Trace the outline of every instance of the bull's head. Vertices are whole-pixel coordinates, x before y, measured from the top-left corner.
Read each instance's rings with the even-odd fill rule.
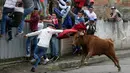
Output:
[[[77,31],[79,32],[75,33],[72,44],[74,46],[81,46],[84,42],[84,37],[86,33],[85,31]]]

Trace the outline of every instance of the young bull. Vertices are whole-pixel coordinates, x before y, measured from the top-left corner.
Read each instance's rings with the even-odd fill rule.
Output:
[[[109,58],[114,62],[115,66],[117,66],[119,72],[120,70],[121,72],[121,66],[120,68],[119,62],[115,54],[114,45],[112,40],[110,39],[102,39],[96,36],[92,35],[87,35],[87,33],[85,32],[77,32],[74,36],[73,45],[76,46],[77,45],[82,47],[83,51],[83,53],[80,66],[81,67],[84,62],[85,58],[88,63],[89,58],[93,56],[97,55],[101,56],[99,55],[105,55]]]

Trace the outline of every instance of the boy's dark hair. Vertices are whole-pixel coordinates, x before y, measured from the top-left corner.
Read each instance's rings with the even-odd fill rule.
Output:
[[[42,15],[40,15],[40,20],[44,20],[42,19],[46,18]]]
[[[34,8],[34,10],[38,10],[38,8]]]
[[[80,11],[78,12],[80,13],[85,14],[83,10],[82,10]]]
[[[23,5],[23,3],[21,1],[19,4],[18,2],[18,7],[22,7]]]

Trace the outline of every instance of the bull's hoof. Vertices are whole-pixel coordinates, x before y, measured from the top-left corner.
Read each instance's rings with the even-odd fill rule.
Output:
[[[121,72],[121,68],[118,68],[118,72]]]
[[[88,62],[84,62],[84,65],[88,65]]]
[[[79,67],[79,66],[75,68],[77,69],[81,68]]]

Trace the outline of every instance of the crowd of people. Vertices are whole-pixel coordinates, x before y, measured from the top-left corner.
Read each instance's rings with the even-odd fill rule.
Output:
[[[73,2],[71,0],[57,0],[58,6],[58,7],[53,9],[52,8],[53,12],[52,14],[47,13],[47,4],[48,0],[6,0],[3,8],[3,12],[2,16],[1,27],[0,37],[4,37],[8,32],[8,37],[9,37],[7,41],[11,41],[13,39],[12,34],[12,27],[18,28],[17,29],[15,37],[16,35],[16,37],[22,34],[23,33],[24,26],[25,24],[29,25],[30,29],[29,27],[30,32],[24,36],[24,37],[28,38],[26,40],[26,56],[29,57],[31,56],[31,50],[33,47],[33,58],[31,61],[31,62],[36,61],[36,62],[32,68],[31,70],[33,73],[40,62],[42,57],[44,58],[44,64],[47,64],[48,60],[49,61],[48,57],[46,53],[48,48],[51,47],[52,52],[51,53],[51,60],[56,61],[59,57],[59,40],[57,37],[58,33],[64,32],[68,30],[65,29],[74,29],[79,30],[80,28],[86,30],[88,34],[93,35],[95,35],[94,34],[96,30],[96,26],[97,16],[95,12],[94,11],[94,6],[93,8],[94,2],[94,0],[73,0]],[[114,18],[114,19],[118,17],[117,21],[120,21],[118,14],[116,14],[120,12],[115,12],[115,14],[113,10],[112,17],[110,18]],[[29,15],[30,15],[30,18],[28,19],[25,18]],[[42,7],[42,4],[44,4],[44,7]],[[77,49],[79,46],[76,47],[76,48]],[[73,3],[74,3],[74,5],[72,4]],[[114,9],[116,8],[111,8]]]

